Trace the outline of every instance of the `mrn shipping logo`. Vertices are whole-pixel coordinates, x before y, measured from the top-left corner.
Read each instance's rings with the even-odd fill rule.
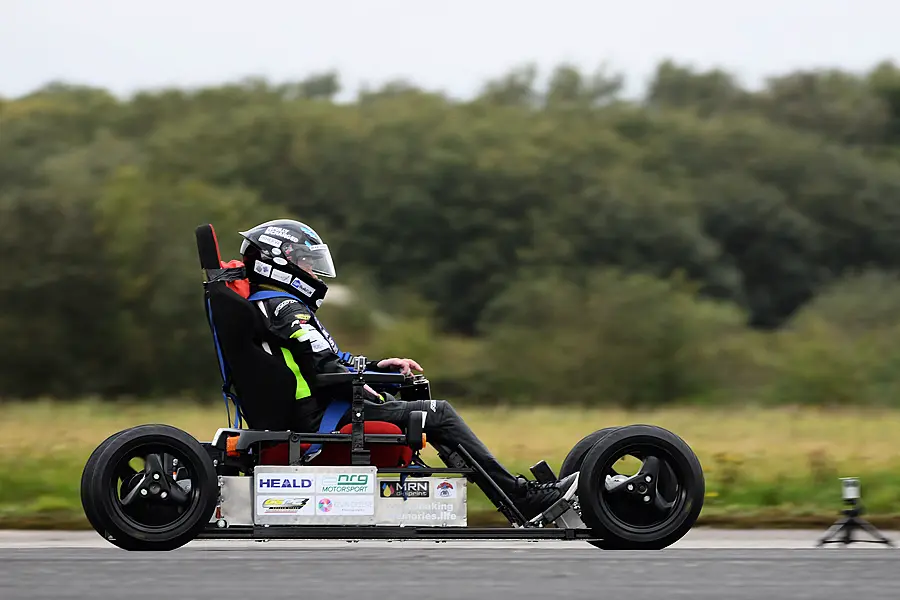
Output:
[[[429,497],[429,483],[426,481],[406,481],[403,486],[397,481],[385,481],[380,483],[380,495],[384,498],[404,498],[404,490],[407,498],[425,498]]]
[[[372,493],[372,488],[369,474],[340,474],[336,476],[324,476],[321,481],[321,486],[319,493],[333,494],[334,493]]]

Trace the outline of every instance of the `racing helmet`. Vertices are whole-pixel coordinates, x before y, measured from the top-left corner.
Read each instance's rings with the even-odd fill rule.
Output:
[[[297,220],[279,219],[266,222],[239,233],[244,238],[240,250],[248,277],[251,282],[283,290],[297,296],[313,311],[320,306],[328,289],[326,284],[309,272],[322,277],[334,278],[336,274],[329,248],[311,227]]]

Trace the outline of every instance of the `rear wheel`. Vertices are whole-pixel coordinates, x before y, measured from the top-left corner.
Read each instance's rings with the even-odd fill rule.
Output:
[[[93,528],[103,535],[93,498],[90,496],[89,489],[90,484],[94,477],[98,458],[112,440],[122,433],[121,431],[113,434],[107,438],[97,446],[88,459],[83,470],[81,481],[80,494],[82,504],[86,517]]]
[[[685,535],[695,523],[704,502],[705,484],[701,466],[695,454],[680,437],[662,428],[646,425],[631,425],[608,433],[584,456],[578,487],[578,497],[583,521],[600,539],[592,544],[603,549],[663,549]],[[631,469],[623,469],[619,465],[631,461],[635,466]]]
[[[128,550],[171,550],[191,541],[207,524],[215,508],[218,495],[217,476],[211,459],[198,441],[179,429],[164,425],[144,425],[120,432],[102,444],[86,465],[83,481],[82,499],[86,514],[96,530],[113,544]]]

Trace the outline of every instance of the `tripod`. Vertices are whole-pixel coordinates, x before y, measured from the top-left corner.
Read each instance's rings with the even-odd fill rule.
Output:
[[[851,507],[841,511],[844,516],[834,523],[816,545],[820,547],[830,543],[842,543],[846,546],[854,542],[886,544],[890,547],[894,547],[892,542],[877,530],[871,523],[860,517],[864,509],[854,500],[845,500]],[[853,539],[853,530],[862,530],[867,532],[876,539]]]

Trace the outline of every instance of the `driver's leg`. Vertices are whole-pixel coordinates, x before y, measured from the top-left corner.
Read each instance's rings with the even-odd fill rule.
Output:
[[[405,428],[411,411],[425,411],[426,417],[423,430],[431,441],[439,445],[455,448],[457,444],[461,444],[507,494],[514,492],[518,480],[503,467],[479,439],[448,402],[437,400],[423,400],[409,401],[393,400],[382,403],[366,401],[365,420],[390,422]],[[350,421],[349,414],[342,419],[340,426]]]
[[[564,479],[559,486],[541,486],[509,473],[478,438],[448,401],[436,400],[401,401],[394,400],[382,403],[366,402],[365,420],[390,422],[405,428],[411,411],[420,410],[426,413],[424,430],[433,445],[454,449],[458,445],[462,445],[497,484],[516,504],[528,519],[547,508],[563,494],[570,491],[576,481],[574,476]],[[341,422],[340,426],[350,422],[349,412]]]

